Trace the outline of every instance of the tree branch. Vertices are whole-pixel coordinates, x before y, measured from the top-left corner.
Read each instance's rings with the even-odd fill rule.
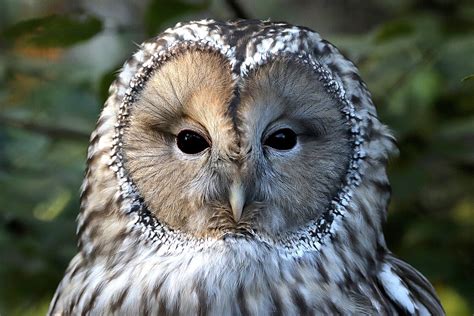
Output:
[[[53,138],[57,138],[70,139],[80,141],[88,141],[89,137],[89,133],[84,132],[63,127],[54,127],[41,124],[35,122],[22,120],[4,116],[0,115],[0,124],[37,133]]]
[[[238,2],[237,0],[226,0],[226,2],[228,6],[233,12],[236,18],[245,19],[249,19],[249,16]]]

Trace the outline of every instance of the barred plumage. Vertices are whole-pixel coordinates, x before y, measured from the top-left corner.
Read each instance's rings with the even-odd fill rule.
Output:
[[[88,166],[82,189],[81,210],[78,220],[79,252],[70,264],[50,306],[49,314],[209,314],[213,315],[238,314],[444,314],[443,310],[430,283],[412,267],[396,258],[387,250],[382,231],[391,190],[385,170],[390,153],[396,151],[395,140],[386,127],[378,121],[370,95],[355,66],[340,54],[335,47],[307,28],[266,21],[244,21],[222,22],[205,20],[176,25],[145,44],[126,63],[110,90],[110,94],[92,136],[88,154]],[[184,130],[201,136],[205,149],[190,156],[175,141]],[[295,137],[294,143],[284,143],[281,149],[266,140],[276,135],[277,141]]]

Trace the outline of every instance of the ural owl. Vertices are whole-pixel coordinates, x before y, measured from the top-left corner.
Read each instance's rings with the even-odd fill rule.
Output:
[[[72,260],[50,306],[49,314],[189,315],[348,314],[444,314],[431,284],[410,265],[394,257],[386,247],[382,230],[390,194],[386,165],[389,154],[396,149],[395,140],[386,127],[379,122],[370,95],[355,66],[332,45],[307,28],[265,21],[244,21],[222,22],[205,20],[177,25],[144,44],[126,63],[110,89],[110,94],[91,138],[78,222],[79,252]]]

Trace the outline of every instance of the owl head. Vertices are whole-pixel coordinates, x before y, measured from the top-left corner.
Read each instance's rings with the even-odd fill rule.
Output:
[[[305,249],[318,249],[330,236],[356,235],[363,223],[370,222],[374,237],[379,232],[389,195],[385,167],[388,155],[394,148],[393,137],[378,120],[369,94],[354,65],[340,54],[336,48],[309,29],[282,23],[259,21],[220,22],[205,20],[177,25],[144,44],[126,63],[110,90],[110,95],[91,140],[88,171],[84,182],[79,226],[80,244],[91,252],[110,248],[112,236],[135,234],[138,238],[175,248],[191,243],[204,247],[216,241],[255,240],[271,247],[279,247],[298,253]]]

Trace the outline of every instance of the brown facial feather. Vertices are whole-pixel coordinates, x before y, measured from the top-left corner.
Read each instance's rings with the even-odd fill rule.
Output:
[[[139,99],[131,110],[130,124],[124,136],[124,149],[127,167],[132,178],[138,187],[151,211],[161,220],[173,227],[197,233],[207,228],[207,222],[202,220],[212,214],[207,205],[211,201],[215,201],[222,193],[223,189],[215,184],[222,182],[214,167],[221,162],[215,161],[215,153],[219,152],[219,160],[231,154],[230,150],[234,147],[234,135],[231,119],[225,115],[227,105],[233,94],[233,85],[230,68],[226,61],[217,53],[190,51],[174,57],[156,71],[147,83],[141,94]],[[176,145],[176,135],[183,129],[194,130],[206,138],[213,145],[202,154],[188,155],[181,152]]]
[[[273,234],[292,229],[317,217],[325,210],[341,185],[348,166],[350,148],[347,124],[340,110],[342,106],[329,96],[310,69],[292,60],[282,59],[263,66],[240,83],[240,98],[235,111],[228,111],[233,100],[235,87],[228,63],[220,55],[211,52],[191,51],[174,57],[152,75],[131,110],[130,124],[124,134],[124,149],[127,169],[149,208],[159,219],[172,227],[201,236],[221,237],[228,233],[246,234],[252,230]],[[189,155],[180,151],[176,144],[176,136],[182,129],[191,129],[205,137],[212,146],[199,154]],[[281,128],[291,128],[298,136],[298,145],[291,150],[279,151],[262,145],[268,136]],[[241,220],[236,222],[230,209],[229,186],[237,178],[243,183],[246,198]]]

